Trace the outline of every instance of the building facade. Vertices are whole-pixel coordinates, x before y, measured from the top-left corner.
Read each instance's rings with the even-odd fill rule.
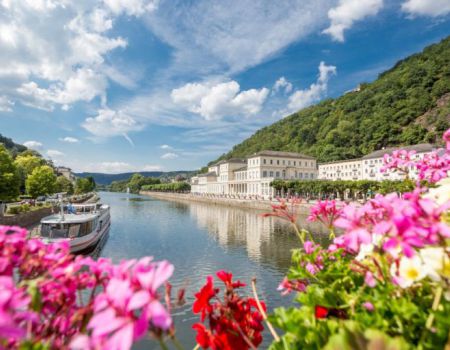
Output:
[[[323,163],[318,165],[318,178],[326,180],[372,180],[376,181],[389,180],[400,180],[405,178],[405,174],[392,171],[382,172],[381,170],[384,164],[383,159],[385,154],[391,155],[394,150],[402,149],[417,152],[414,156],[417,159],[422,159],[424,155],[430,153],[436,149],[432,144],[419,144],[418,145],[406,146],[398,148],[389,148],[375,151],[361,158]],[[409,171],[409,177],[413,179],[417,178],[417,169],[411,168]]]
[[[311,180],[317,178],[317,164],[315,158],[306,155],[290,152],[262,151],[243,159],[239,159],[235,158],[221,161],[209,167],[207,173],[196,176],[191,179],[191,192],[197,194],[234,195],[252,195],[266,197],[270,197],[274,196],[274,191],[270,184],[274,179],[293,180]]]
[[[60,166],[55,168],[55,171],[58,176],[63,176],[72,182],[76,182],[76,178],[71,169],[67,167]]]

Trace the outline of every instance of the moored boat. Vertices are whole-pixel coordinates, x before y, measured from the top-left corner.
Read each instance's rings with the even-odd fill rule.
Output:
[[[71,204],[61,208],[61,212],[42,218],[40,224],[40,237],[46,243],[52,243],[59,242],[63,240],[68,240],[71,252],[75,253],[87,250],[94,247],[108,232],[110,225],[110,206],[103,204],[96,203],[92,204]]]

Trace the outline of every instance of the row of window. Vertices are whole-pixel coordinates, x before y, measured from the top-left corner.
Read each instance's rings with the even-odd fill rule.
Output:
[[[273,165],[296,166],[300,166],[309,167],[307,166],[313,167],[315,166],[314,161],[305,161],[289,160],[281,159],[283,160],[277,159],[269,159],[263,158],[262,161],[264,165],[271,164],[269,165]],[[249,159],[248,161],[248,165],[259,165],[259,160],[260,159],[257,158],[253,159]]]

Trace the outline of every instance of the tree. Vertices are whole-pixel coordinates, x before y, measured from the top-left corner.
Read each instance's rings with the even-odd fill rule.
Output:
[[[9,201],[15,199],[19,195],[20,179],[12,158],[4,146],[0,143],[0,201]]]
[[[34,169],[40,166],[45,165],[45,160],[38,156],[32,154],[26,151],[27,153],[24,152],[18,155],[15,160],[14,163],[17,168],[20,178],[20,183],[21,181],[20,188],[21,192],[25,192],[25,182],[27,177],[32,173]]]
[[[26,182],[26,190],[28,194],[35,198],[42,195],[48,195],[54,193],[56,188],[56,176],[53,169],[49,165],[44,165],[38,167],[33,170],[31,174],[27,177]]]
[[[58,176],[56,180],[56,192],[64,192],[70,195],[73,194],[74,190],[74,187],[71,181],[66,178],[67,177],[62,176]]]
[[[87,177],[85,178],[79,178],[76,180],[75,191],[76,194],[80,194],[92,192],[95,188],[95,182],[93,178],[91,177]]]

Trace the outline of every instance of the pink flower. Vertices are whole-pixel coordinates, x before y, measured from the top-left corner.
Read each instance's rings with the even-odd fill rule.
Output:
[[[312,254],[314,252],[315,248],[315,247],[314,243],[310,241],[306,241],[304,244],[304,249],[306,254]]]
[[[375,309],[373,304],[370,302],[364,302],[362,305],[366,310],[371,312],[375,310],[373,309]]]
[[[316,204],[312,206],[310,210],[310,214],[307,219],[312,222],[317,221],[321,221],[327,228],[332,228],[336,217],[340,214],[340,209],[338,209],[334,200],[329,200],[321,201],[319,200]]]
[[[286,295],[294,291],[300,292],[304,292],[305,291],[308,283],[302,280],[290,280],[286,277],[284,277],[284,278],[277,288],[278,291],[281,291],[281,295]]]
[[[413,158],[416,152],[414,151],[398,150],[394,150],[391,155],[385,153],[383,160],[384,165],[381,169],[381,172],[386,172],[390,170],[396,171],[406,175],[409,171],[409,167],[413,166],[414,164]]]
[[[373,288],[376,286],[377,282],[375,278],[371,272],[369,271],[367,271],[365,275],[365,284],[370,287]]]

